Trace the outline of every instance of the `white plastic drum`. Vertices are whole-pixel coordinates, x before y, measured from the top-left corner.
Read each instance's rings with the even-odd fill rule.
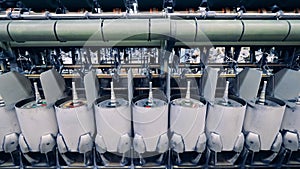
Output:
[[[206,125],[206,133],[208,138],[209,138],[211,133],[214,133],[220,135],[222,143],[222,151],[232,151],[234,147],[238,137],[242,132],[242,128],[245,115],[246,107],[246,102],[241,99],[235,98],[237,99],[228,99],[228,103],[226,104],[225,104],[222,98],[216,98],[215,100],[215,104],[213,105],[209,105],[207,114]]]
[[[276,137],[279,132],[281,125],[285,109],[285,104],[283,101],[273,98],[268,98],[266,101],[266,105],[255,104],[255,106],[254,107],[248,106],[247,109],[243,127],[245,132],[251,132],[256,134],[259,135],[260,139],[260,150],[270,150],[273,143]]]
[[[58,131],[57,123],[55,113],[53,108],[47,108],[45,102],[39,106],[36,105],[36,103],[35,98],[29,98],[31,99],[26,99],[21,101],[17,103],[15,107],[17,114],[18,119],[22,133],[31,152],[36,152],[40,151],[40,147],[41,137],[50,134],[54,137],[57,135]]]
[[[95,125],[93,109],[88,109],[86,104],[84,100],[80,98],[78,106],[74,106],[72,98],[63,98],[65,99],[58,100],[55,104],[56,115],[59,129],[59,132],[63,137],[69,152],[78,152],[78,148],[80,136],[87,134],[88,134],[93,138],[95,134]]]
[[[297,132],[298,135],[300,135],[300,122],[299,124],[300,118],[300,105],[298,102],[297,105],[295,107],[291,108],[286,108],[285,111],[281,127],[282,130],[286,130],[294,132]]]
[[[125,99],[119,98],[116,99],[116,105],[112,107],[110,97],[107,97],[105,101],[104,97],[102,98],[101,98],[96,101],[95,110],[95,115],[97,130],[97,134],[101,136],[103,136],[102,137],[104,141],[108,152],[117,152],[118,146],[121,136],[128,134],[128,136],[130,136],[131,130],[131,108],[129,107],[129,103]]]
[[[178,98],[180,99],[176,99],[172,100],[170,110],[170,131],[182,136],[185,147],[185,152],[191,151],[195,151],[195,149],[198,139],[199,136],[204,133],[207,106],[205,101],[199,101],[194,99],[190,99],[189,104],[185,103],[186,99],[182,98]]]
[[[156,105],[151,107],[147,106],[148,99],[146,97],[145,99],[137,100],[133,105],[133,122],[134,134],[137,134],[143,137],[147,152],[155,152],[157,147],[158,142],[161,135],[167,133],[168,127],[168,102],[160,99],[153,98],[153,103]]]
[[[13,108],[10,108],[6,107],[4,103],[1,103],[0,106],[0,151],[4,151],[4,147],[3,146],[4,142],[4,138],[5,136],[10,134],[15,133],[19,134],[20,132],[19,124],[17,118],[16,114]]]

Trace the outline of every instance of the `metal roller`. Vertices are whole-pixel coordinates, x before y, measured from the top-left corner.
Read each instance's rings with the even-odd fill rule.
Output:
[[[21,21],[11,22],[8,26],[7,30],[9,34],[13,41],[21,42],[30,41],[57,41],[54,29],[55,23],[57,21],[49,21],[51,20],[43,21],[44,20],[39,21],[35,20],[30,20],[32,21]]]

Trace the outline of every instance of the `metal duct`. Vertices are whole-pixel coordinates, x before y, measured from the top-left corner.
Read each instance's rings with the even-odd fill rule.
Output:
[[[0,24],[0,37],[1,41],[11,41],[10,35],[9,34],[7,30],[8,26],[11,21],[1,21]]]
[[[241,41],[282,41],[288,36],[289,30],[289,25],[287,21],[279,20],[275,21],[269,20],[259,21],[261,20],[243,20],[244,28],[244,33],[241,38]]]
[[[9,34],[13,41],[21,42],[28,41],[55,41],[57,40],[55,34],[54,29],[56,21],[53,20],[49,21],[40,21],[32,20],[30,21],[22,21],[12,22],[9,24],[7,29]]]
[[[106,41],[113,41],[130,40],[148,40],[149,32],[149,20],[147,19],[119,19],[115,20],[104,20],[102,27],[102,31],[103,39]]]
[[[61,20],[63,21],[58,21],[55,28],[58,40],[63,42],[68,41],[85,41],[89,40],[96,41],[103,41],[102,36],[100,32],[101,20]]]
[[[238,41],[240,38],[244,29],[242,24],[241,21],[235,20],[198,20],[197,23],[197,27],[198,27],[196,40],[197,42],[202,41]]]
[[[290,20],[204,20],[186,20],[164,19],[121,19],[113,20],[107,19],[105,20],[45,20],[41,21],[33,20],[20,21],[16,20],[12,21],[0,21],[0,36],[3,41],[15,41],[19,42],[32,41],[81,41],[122,41],[124,40],[129,41],[136,40],[140,41],[159,40],[167,40],[171,37],[183,42],[208,42],[214,43],[218,42],[231,43],[271,42],[278,43],[287,42],[296,42],[299,38],[300,30],[299,32],[300,21]]]
[[[288,37],[287,36],[286,41],[296,41],[300,40],[300,21],[298,20],[290,20],[286,21],[290,24],[290,31]]]

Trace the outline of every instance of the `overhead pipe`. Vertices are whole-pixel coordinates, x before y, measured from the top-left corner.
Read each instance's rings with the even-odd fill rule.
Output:
[[[0,38],[5,42],[9,41],[14,42],[67,42],[84,41],[99,42],[137,41],[144,41],[149,42],[153,40],[167,40],[172,38],[182,42],[193,42],[200,43],[204,42],[211,43],[221,42],[236,43],[267,42],[297,42],[300,38],[300,21],[294,20],[186,20],[164,19],[117,19],[115,20],[107,19],[105,20],[44,20],[24,20],[0,21]]]
[[[167,18],[176,19],[180,18],[181,19],[195,19],[193,18],[202,19],[256,19],[269,20],[273,20],[282,19],[280,20],[289,19],[300,19],[300,14],[296,13],[282,13],[284,12],[276,13],[220,13],[216,11],[212,11],[195,13],[182,13],[178,12],[170,13],[161,12],[157,13],[125,13],[127,12],[119,13],[94,13],[90,12],[78,13],[70,12],[72,13],[62,14],[51,13],[47,11],[43,13],[33,14],[22,14],[14,15],[10,12],[0,15],[0,20],[17,20],[22,19],[29,20],[34,19],[41,20],[45,20],[52,19],[50,20],[63,19],[126,19],[124,18],[131,19],[151,19],[158,18],[162,19]]]

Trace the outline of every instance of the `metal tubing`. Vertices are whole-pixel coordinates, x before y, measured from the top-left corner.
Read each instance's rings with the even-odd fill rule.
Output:
[[[196,39],[197,43],[199,41],[238,41],[242,34],[243,28],[241,21],[235,20],[198,20],[197,23],[198,26],[198,30]]]
[[[180,12],[168,13],[163,12],[155,13],[151,13],[143,12],[135,14],[135,13],[105,13],[79,12],[81,13],[70,12],[66,14],[60,14],[52,13],[48,12],[42,13],[31,13],[21,14],[10,16],[11,13],[1,14],[0,19],[4,20],[17,19],[23,19],[27,20],[36,19],[42,20],[53,19],[125,19],[123,18],[132,19],[151,19],[158,18],[162,19],[164,18],[179,19],[177,18],[186,19],[195,19],[193,18],[202,19],[265,19],[269,20],[284,19],[300,19],[300,14],[298,13],[251,13],[253,12],[245,13],[223,13],[215,11],[204,12],[194,13],[184,13]]]
[[[241,36],[241,41],[282,41],[288,36],[289,30],[289,25],[287,21],[279,20],[275,21],[267,20],[243,20],[244,28],[244,33],[242,37]]]
[[[288,37],[287,36],[286,41],[295,41],[300,40],[300,21],[298,20],[290,20],[288,21],[290,25],[290,31]]]
[[[104,20],[102,26],[101,30],[102,30],[103,39],[106,41],[114,41],[131,40],[148,40],[149,32],[149,20],[145,19],[119,19],[117,20]]]
[[[64,42],[67,41],[89,41],[87,40],[96,41],[102,41],[102,36],[100,32],[100,29],[101,21],[97,20],[98,21],[92,20],[60,20],[62,21],[57,21],[56,27],[56,31],[57,37],[59,40]]]
[[[1,41],[11,41],[10,35],[9,34],[7,30],[7,28],[9,24],[11,21],[1,21],[0,24],[0,37]]]
[[[11,22],[8,26],[7,30],[13,41],[21,42],[28,41],[57,41],[54,30],[55,22],[57,21],[42,21],[32,20],[30,21],[21,21]]]
[[[232,43],[269,42],[277,43],[279,41],[281,42],[287,38],[286,43],[297,41],[299,24],[298,21],[276,20],[197,20],[199,21],[191,20],[157,19],[120,19],[116,20],[89,20],[60,20],[56,21],[52,20],[42,21],[33,20],[11,21],[10,23],[1,20],[0,25],[2,32],[0,32],[0,37],[3,37],[3,41],[31,42],[38,41],[45,42],[66,41],[70,42],[79,41],[83,42],[87,40],[94,41],[132,41],[166,40],[173,38],[183,42],[204,42],[213,44],[219,42]]]

